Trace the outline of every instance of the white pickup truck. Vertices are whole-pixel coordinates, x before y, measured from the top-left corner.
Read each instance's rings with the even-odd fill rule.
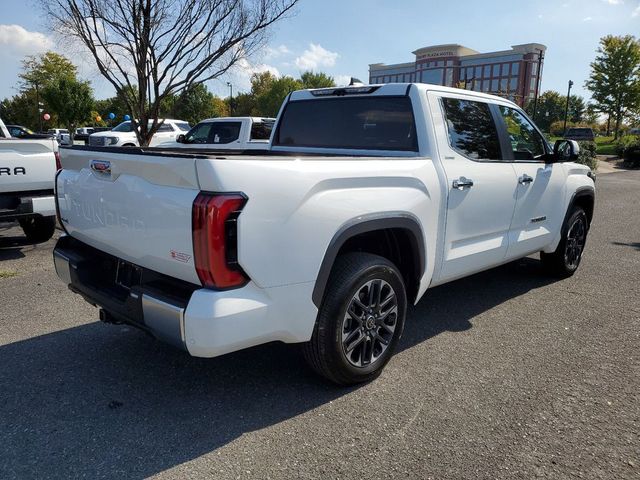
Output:
[[[204,120],[200,122],[185,134],[179,135],[176,141],[159,144],[158,147],[167,148],[212,149],[221,150],[225,149],[240,150],[264,150],[268,148],[271,133],[275,122],[274,118],[252,117],[218,117]]]
[[[54,137],[45,135],[32,135],[28,138],[21,139],[12,137],[0,118],[0,222],[12,222],[18,220],[28,240],[34,242],[43,242],[52,237],[55,229],[54,177],[59,164],[58,143]]]
[[[239,155],[232,152],[180,152],[157,149],[102,150],[85,147],[62,148],[63,169],[56,179],[60,221],[67,232],[54,249],[54,261],[60,279],[99,308],[102,321],[133,324],[197,357],[212,357],[266,342],[304,343],[305,358],[317,372],[340,385],[368,381],[378,374],[390,358],[402,334],[408,303],[415,303],[432,287],[541,251],[542,267],[559,276],[571,276],[579,266],[594,209],[595,179],[588,167],[572,162],[577,156],[577,143],[560,139],[552,149],[522,109],[505,99],[475,92],[422,84],[394,84],[295,91],[284,101],[272,137],[270,151]]]

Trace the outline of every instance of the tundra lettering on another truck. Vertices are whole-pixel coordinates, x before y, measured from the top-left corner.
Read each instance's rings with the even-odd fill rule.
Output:
[[[574,163],[579,146],[572,140],[559,140],[552,149],[525,113],[517,105],[493,95],[422,84],[392,84],[297,91],[289,95],[282,107],[267,151],[250,152],[149,149],[102,150],[88,147],[63,148],[63,169],[57,178],[57,202],[65,233],[53,251],[57,273],[73,290],[98,307],[103,321],[137,326],[197,357],[212,357],[266,342],[304,343],[305,358],[318,373],[341,385],[374,379],[389,360],[402,334],[408,302],[415,303],[432,287],[538,252],[547,271],[562,277],[573,275],[580,263],[594,209],[594,177],[588,167]],[[73,212],[92,212],[97,205],[114,217],[138,221],[144,228],[125,228],[121,222],[96,221],[96,215],[78,215]],[[110,163],[109,173],[91,170],[94,161]]]

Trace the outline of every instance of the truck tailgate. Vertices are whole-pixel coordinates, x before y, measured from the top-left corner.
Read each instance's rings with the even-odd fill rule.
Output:
[[[62,170],[57,178],[56,193],[61,221],[68,233],[79,240],[131,263],[196,284],[200,283],[194,266],[192,238],[192,204],[199,191],[194,156],[174,154],[148,154],[137,150],[117,152],[62,148],[61,153]]]
[[[53,139],[26,140],[10,138],[0,140],[0,174],[3,178],[0,182],[0,193],[36,190],[51,190],[53,186],[53,179],[55,175],[56,167],[54,152],[57,148]]]

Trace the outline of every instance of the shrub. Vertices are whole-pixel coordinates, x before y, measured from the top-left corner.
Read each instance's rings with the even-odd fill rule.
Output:
[[[640,167],[640,138],[636,138],[633,142],[631,142],[625,147],[622,155],[625,163],[626,164],[632,167]]]
[[[577,163],[583,164],[589,167],[594,171],[597,169],[597,163],[596,152],[597,146],[595,142],[587,141],[578,142],[580,149],[578,156]]]
[[[640,144],[640,138],[632,135],[627,135],[629,136],[624,136],[619,139],[615,144],[615,151],[619,158],[625,158],[625,152],[630,148],[636,145]]]

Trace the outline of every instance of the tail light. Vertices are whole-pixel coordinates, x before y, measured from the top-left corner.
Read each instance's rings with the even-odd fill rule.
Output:
[[[58,171],[62,169],[62,167],[60,159],[60,155],[58,151],[54,152],[56,167],[56,171]]]
[[[193,203],[192,218],[192,229],[195,265],[198,276],[203,286],[216,289],[228,289],[242,286],[249,280],[238,263],[237,254],[237,231],[236,224],[239,214],[248,199],[242,194],[221,194],[199,193]]]

